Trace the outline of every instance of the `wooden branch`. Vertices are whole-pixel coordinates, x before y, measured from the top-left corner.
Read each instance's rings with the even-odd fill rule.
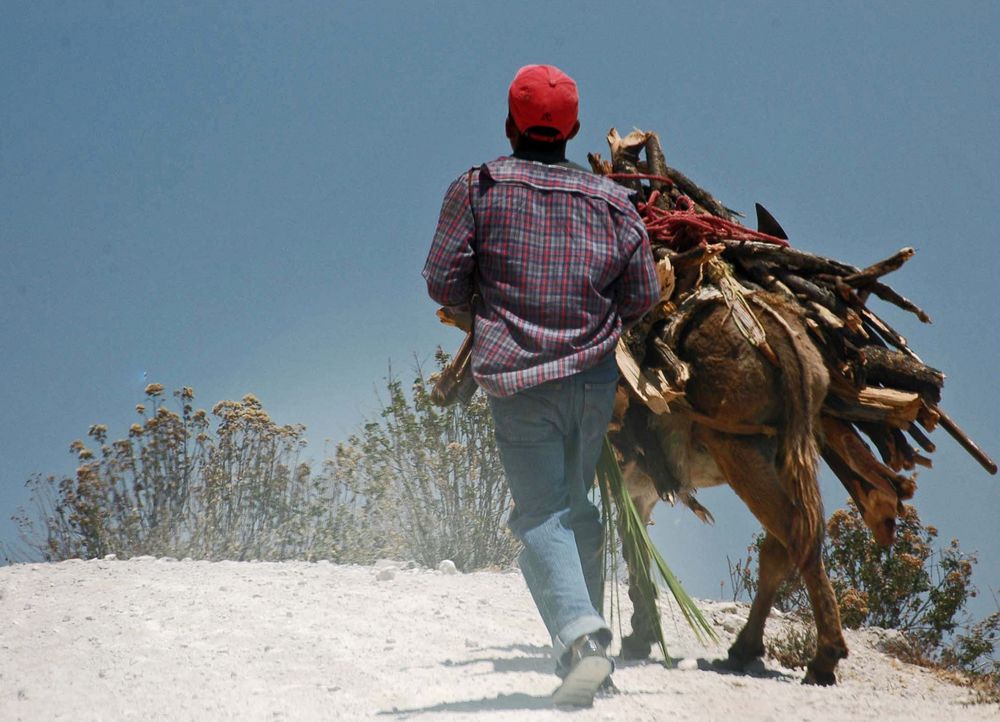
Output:
[[[776,270],[776,275],[790,288],[795,292],[803,295],[806,299],[814,301],[825,307],[837,315],[844,315],[844,309],[833,294],[796,274],[782,270]]]
[[[914,359],[905,353],[877,346],[869,345],[861,349],[865,375],[868,382],[875,382],[893,388],[919,393],[933,403],[939,402],[945,374]]]
[[[744,258],[753,257],[764,261],[778,268],[805,271],[812,273],[822,273],[838,276],[859,272],[856,267],[790,247],[784,247],[769,243],[750,241],[721,241],[727,245],[727,255],[736,258]]]
[[[921,427],[928,432],[932,432],[936,428],[939,421],[939,413],[936,407],[923,402],[921,408],[918,414],[917,420]]]
[[[659,246],[652,248],[656,259],[668,259],[674,268],[683,269],[692,266],[702,265],[721,253],[725,250],[724,244],[716,243],[703,246],[694,246],[686,251],[680,252],[675,252],[665,247]]]
[[[679,392],[683,392],[690,377],[690,366],[678,357],[670,345],[654,334],[650,334],[647,343],[647,358],[651,357],[651,366],[662,371],[671,387]]]
[[[645,150],[647,162],[647,167],[650,175],[668,177],[668,168],[658,134],[651,131],[646,134]],[[650,185],[652,189],[661,191],[661,193],[666,193],[669,189],[667,184],[661,181],[655,180],[650,180]]]
[[[944,428],[980,465],[991,474],[995,475],[998,470],[997,463],[974,443],[962,429],[957,424],[954,420],[938,407],[935,410],[939,417],[941,424]]]
[[[906,428],[916,420],[922,407],[922,401],[917,393],[870,387],[866,387],[859,390],[846,383],[831,383],[830,393],[824,404],[824,412],[848,421],[855,421],[885,423],[897,428]]]
[[[619,134],[616,128],[611,128],[606,137],[610,148],[613,173],[632,174],[638,174],[639,153],[646,141],[646,134],[637,131],[633,131],[623,138]],[[641,200],[646,200],[642,194],[642,186],[639,179],[623,179],[618,182],[633,191],[639,194]]]
[[[619,340],[615,350],[618,366],[623,378],[637,398],[641,401],[655,414],[661,414],[669,411],[668,403],[682,395],[679,391],[672,390],[660,371],[649,371],[641,368],[623,340]]]
[[[911,458],[903,453],[899,447],[895,436],[891,433],[894,429],[882,423],[862,422],[854,422],[858,429],[865,434],[878,450],[883,462],[895,471],[898,472],[905,468],[911,469],[913,465],[907,463]]]
[[[875,332],[890,345],[895,347],[904,353],[919,361],[919,357],[909,349],[906,339],[898,333],[867,308],[862,308],[859,312],[866,325]]]
[[[859,272],[848,275],[843,278],[844,282],[854,287],[861,287],[871,284],[881,277],[897,269],[913,256],[915,252],[913,248],[908,247],[902,249],[892,256],[876,263]]]
[[[879,282],[874,282],[866,289],[883,300],[915,315],[924,323],[932,323],[929,315],[908,299],[900,295],[896,291],[884,284]]]
[[[713,215],[732,220],[735,214],[718,201],[709,193],[695,183],[689,178],[678,170],[667,166],[665,175],[670,178],[678,189],[707,211]]]
[[[849,468],[869,484],[888,493],[895,494],[901,498],[910,498],[915,487],[913,480],[897,473],[892,469],[879,461],[872,455],[871,451],[851,425],[823,414],[821,417],[826,443]]]
[[[596,153],[588,153],[587,158],[593,172],[598,175],[605,176],[610,175],[613,171],[611,162],[603,160],[600,154]]]
[[[838,478],[858,507],[863,519],[878,543],[887,546],[894,542],[895,519],[900,499],[896,494],[872,486],[850,468],[829,446],[825,446],[822,452],[823,459]]]
[[[825,306],[815,301],[809,301],[809,307],[815,317],[819,318],[824,326],[831,329],[838,330],[843,329],[845,324],[843,320]]]
[[[906,431],[917,443],[923,450],[932,453],[936,450],[936,446],[917,425],[916,423],[911,423],[909,427],[907,427]]]

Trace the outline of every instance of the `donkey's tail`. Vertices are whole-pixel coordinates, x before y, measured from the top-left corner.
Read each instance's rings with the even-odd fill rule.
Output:
[[[805,337],[805,328],[796,323],[794,328],[783,315],[764,299],[753,297],[758,305],[781,330],[768,340],[778,357],[784,402],[784,422],[782,432],[778,473],[783,487],[792,500],[796,512],[792,517],[788,548],[789,557],[800,568],[819,550],[824,528],[824,514],[817,476],[820,451],[818,415],[829,381],[825,366],[815,349]]]

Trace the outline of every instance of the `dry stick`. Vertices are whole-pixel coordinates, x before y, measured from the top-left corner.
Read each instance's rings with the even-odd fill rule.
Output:
[[[648,170],[651,175],[668,177],[668,168],[658,134],[652,131],[647,133],[645,148]],[[669,189],[668,184],[657,180],[651,180],[650,183],[652,189],[660,191],[665,194]],[[669,208],[669,200],[663,196],[662,204],[664,208]]]
[[[906,430],[909,435],[914,439],[921,448],[929,453],[933,453],[936,449],[936,446],[917,425],[916,423],[911,423]]]
[[[731,220],[738,215],[719,202],[709,193],[696,184],[689,178],[678,170],[667,166],[665,175],[672,180],[677,188],[713,215]]]
[[[895,508],[900,498],[894,491],[888,491],[880,487],[875,487],[870,484],[860,475],[853,471],[850,467],[829,445],[824,445],[822,452],[823,458],[853,499],[861,512],[866,523],[872,531],[878,534],[879,530],[884,528],[885,519],[878,516],[879,507],[878,500],[884,500],[882,507]],[[889,543],[892,539],[886,538],[880,538],[879,543]]]
[[[923,402],[917,416],[917,421],[924,430],[931,432],[935,430],[938,424],[940,415],[936,407],[931,406]]]
[[[638,174],[639,153],[645,143],[646,134],[635,132],[630,133],[624,139],[619,135],[616,129],[612,128],[609,132],[607,138],[611,153],[612,168],[614,173],[627,174]],[[633,191],[639,194],[639,199],[644,201],[640,179],[632,179],[620,179],[618,182]]]
[[[881,423],[863,422],[854,422],[857,429],[865,434],[875,446],[882,458],[883,462],[895,471],[899,471],[903,468],[902,455],[898,449],[888,427]]]
[[[900,268],[906,261],[913,257],[915,252],[913,248],[908,247],[902,249],[892,256],[869,266],[863,270],[844,277],[844,282],[855,287],[862,287],[874,282],[880,277]]]
[[[915,315],[924,323],[932,323],[929,315],[908,299],[898,294],[895,290],[880,282],[873,282],[866,290],[881,298],[881,299]]]
[[[750,280],[746,283],[755,283],[765,290],[778,294],[798,304],[798,298],[790,288],[772,274],[766,264],[757,262],[753,259],[736,259],[737,264],[742,268],[745,276]],[[834,314],[824,309],[829,317],[834,317]]]
[[[922,405],[919,395],[891,389],[865,388],[858,390],[840,374],[831,373],[831,382],[830,393],[825,400],[823,411],[838,418],[858,422],[872,422],[900,428],[908,427],[918,417]]]
[[[869,448],[850,424],[822,415],[821,420],[827,445],[857,474],[870,484],[887,492],[904,496],[900,492],[906,485],[906,478],[876,459]]]
[[[889,387],[917,392],[936,403],[940,400],[940,396],[944,381],[944,374],[938,370],[931,368],[903,353],[879,346],[866,346],[861,350],[864,359],[863,364],[866,376],[869,380],[877,382]]]
[[[723,242],[727,245],[727,254],[739,258],[755,258],[782,269],[790,269],[841,276],[859,272],[856,267],[790,247],[784,247],[769,243],[753,241],[736,241],[728,240]]]
[[[873,330],[883,339],[889,344],[895,347],[915,360],[920,361],[919,357],[909,349],[905,337],[899,334],[875,314],[866,308],[859,309],[866,326]]]
[[[655,366],[663,371],[671,387],[679,391],[683,391],[690,377],[690,366],[680,359],[669,345],[660,338],[653,336],[649,341],[648,348],[657,358],[658,362]]]
[[[654,254],[658,260],[667,258],[675,269],[679,269],[702,264],[724,251],[724,246],[720,244],[710,244],[706,246],[695,246],[683,252],[675,252],[666,247],[658,246],[653,248]]]
[[[996,474],[998,470],[996,462],[977,446],[957,424],[954,420],[938,407],[933,409],[938,414],[940,423],[951,436],[991,474]]]
[[[600,154],[596,153],[588,153],[587,157],[593,172],[598,175],[605,176],[610,175],[613,171],[612,164],[608,161],[603,160]]]
[[[902,467],[908,470],[913,469],[917,462],[917,453],[907,441],[903,433],[897,428],[886,428],[888,433],[893,442],[895,448],[900,456],[900,460]]]
[[[839,316],[843,313],[842,304],[838,304],[837,300],[833,293],[793,273],[776,269],[777,274],[785,284],[795,292],[803,295],[808,299],[817,302]]]

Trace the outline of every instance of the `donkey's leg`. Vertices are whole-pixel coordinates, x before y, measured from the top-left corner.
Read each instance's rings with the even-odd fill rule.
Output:
[[[728,666],[740,670],[757,658],[763,656],[765,650],[763,642],[764,627],[779,587],[788,577],[791,565],[786,549],[774,535],[768,532],[762,543],[759,556],[759,578],[757,591],[753,601],[747,622],[728,651]]]
[[[741,498],[765,529],[766,535],[760,551],[758,589],[746,624],[729,650],[727,665],[739,669],[764,654],[763,636],[765,623],[772,607],[778,588],[788,576],[792,566],[787,550],[787,543],[795,510],[791,501],[782,489],[773,460],[776,446],[774,440],[763,440],[757,437],[743,437],[711,432],[704,434],[703,440],[736,494]]]
[[[633,605],[633,613],[631,619],[632,633],[622,638],[621,655],[624,659],[644,659],[649,657],[652,645],[656,639],[655,626],[657,622],[655,613],[645,604],[635,570],[638,563],[645,563],[647,567],[649,563],[648,556],[638,553],[646,558],[637,559],[626,549],[624,555],[628,571],[629,597]]]
[[[629,597],[633,604],[633,612],[631,620],[632,633],[622,639],[622,656],[626,659],[644,659],[648,657],[652,646],[657,640],[657,626],[660,622],[658,612],[654,607],[657,592],[654,584],[647,595],[643,595],[636,577],[637,566],[640,562],[649,568],[649,559],[640,549],[639,553],[643,558],[636,560],[627,548],[624,553],[628,570],[629,588]],[[629,494],[644,524],[649,525],[653,509],[659,500],[655,486],[649,476],[637,474],[633,471],[626,478],[629,484]],[[643,604],[643,596],[652,597],[652,605]]]
[[[817,549],[800,571],[808,591],[817,629],[817,647],[815,656],[807,666],[807,673],[803,681],[807,684],[832,685],[836,683],[835,668],[840,659],[847,657],[848,649],[843,636],[837,601],[831,585],[826,573],[818,545]]]

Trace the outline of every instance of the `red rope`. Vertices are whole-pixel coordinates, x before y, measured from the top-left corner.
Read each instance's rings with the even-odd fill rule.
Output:
[[[676,199],[674,210],[667,210],[654,206],[655,202],[660,195],[659,191],[653,191],[646,203],[639,203],[638,208],[646,226],[650,240],[666,245],[676,251],[686,250],[696,245],[723,240],[748,241],[761,241],[783,246],[790,245],[786,240],[750,229],[737,223],[710,214],[699,214],[694,211],[694,203],[686,196],[681,196]]]

